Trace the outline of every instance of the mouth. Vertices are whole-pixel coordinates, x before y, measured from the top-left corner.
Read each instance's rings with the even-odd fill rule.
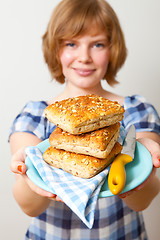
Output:
[[[79,75],[84,77],[89,76],[94,72],[95,72],[95,69],[87,69],[77,68],[73,68],[74,71]]]

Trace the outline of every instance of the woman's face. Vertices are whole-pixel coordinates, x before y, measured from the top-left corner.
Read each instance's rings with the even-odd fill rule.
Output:
[[[65,40],[61,49],[60,54],[60,60],[62,67],[62,71],[68,83],[72,84],[80,88],[91,88],[97,86],[104,77],[107,70],[108,65],[109,61],[109,49],[108,45],[107,36],[102,32],[97,33],[93,35],[93,31],[90,32],[82,36],[71,39]]]

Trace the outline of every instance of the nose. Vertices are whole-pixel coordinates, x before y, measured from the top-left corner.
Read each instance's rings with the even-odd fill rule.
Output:
[[[78,57],[78,61],[84,63],[88,63],[92,61],[91,55],[89,47],[85,46],[81,46],[83,47],[79,48]]]

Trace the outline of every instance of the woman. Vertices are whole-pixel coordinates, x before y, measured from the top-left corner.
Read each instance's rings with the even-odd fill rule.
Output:
[[[159,145],[160,139],[159,133],[160,127],[160,121],[157,113],[152,105],[147,103],[142,96],[137,95],[126,97],[114,94],[102,88],[101,82],[105,80],[112,86],[116,83],[116,75],[118,71],[123,65],[125,61],[127,53],[124,37],[116,14],[107,2],[103,0],[62,0],[55,9],[52,15],[46,31],[43,37],[43,49],[45,59],[53,78],[61,83],[65,83],[65,88],[60,94],[47,102],[43,101],[27,103],[20,114],[16,118],[12,126],[10,134],[10,141],[12,154],[11,169],[16,175],[16,180],[13,191],[14,196],[19,205],[26,214],[33,217],[32,222],[26,234],[25,239],[73,239],[77,240],[108,239],[147,239],[143,218],[140,212],[148,206],[160,190],[160,183],[154,171],[145,182],[132,191],[122,195],[109,198],[99,199],[96,207],[94,224],[92,230],[88,229],[72,211],[55,195],[41,189],[32,183],[28,178],[26,174],[25,156],[24,147],[38,144],[49,136],[55,126],[47,121],[44,116],[43,112],[47,105],[66,98],[89,94],[95,94],[118,102],[125,107],[125,111],[124,118],[121,124],[127,131],[131,124],[135,124],[137,135],[137,140],[146,146],[152,155],[153,163],[155,167],[159,167],[160,149]]]

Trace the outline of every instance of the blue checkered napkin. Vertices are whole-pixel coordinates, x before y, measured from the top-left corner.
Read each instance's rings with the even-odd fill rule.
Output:
[[[25,151],[31,161],[41,177],[46,184],[51,190],[54,193],[61,198],[66,205],[85,223],[87,227],[91,229],[93,225],[94,219],[94,215],[96,204],[99,194],[101,188],[108,173],[108,169],[106,169],[94,177],[90,179],[85,179],[74,176],[60,169],[55,168],[49,165],[43,160],[43,156],[40,150],[36,147],[27,147]]]

